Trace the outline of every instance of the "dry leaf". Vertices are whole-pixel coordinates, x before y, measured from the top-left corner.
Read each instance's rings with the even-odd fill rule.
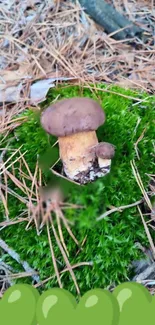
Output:
[[[36,103],[39,103],[45,100],[46,98],[47,93],[49,89],[55,87],[55,84],[53,83],[54,79],[44,79],[46,80],[42,80],[38,81],[32,85],[31,84],[30,95],[30,103],[32,104]]]
[[[47,92],[48,94],[49,89],[55,87],[55,81],[61,81],[59,80],[65,81],[74,79],[72,78],[65,78],[61,77],[63,78],[52,78],[41,80],[40,80],[36,82],[32,85],[31,84],[30,95],[30,103],[33,104],[37,104],[45,100],[46,98]]]
[[[19,102],[20,98],[20,96],[22,88],[22,84],[20,84],[16,86],[7,87],[3,85],[0,84],[0,102]]]
[[[19,80],[24,79],[29,79],[33,78],[29,75],[28,70],[29,72],[29,66],[30,68],[29,64],[22,64],[18,70],[7,70],[1,71],[1,77],[0,84],[3,84],[9,82],[9,83],[12,82],[17,82],[15,81],[19,82]]]

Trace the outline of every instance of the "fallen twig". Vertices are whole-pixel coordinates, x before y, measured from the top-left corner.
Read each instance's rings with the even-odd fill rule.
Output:
[[[99,221],[103,219],[109,215],[115,212],[122,212],[122,210],[133,207],[137,206],[143,202],[143,200],[140,200],[138,201],[128,205],[117,207],[110,210],[106,212],[97,218],[96,220]]]
[[[34,269],[30,267],[28,263],[25,261],[24,261],[21,259],[19,254],[17,253],[4,242],[6,241],[3,241],[0,237],[0,247],[6,252],[15,260],[21,265],[22,265],[22,266],[27,273],[31,273],[32,274],[31,276],[34,281],[38,283],[40,281],[40,277],[38,276],[36,271],[34,271]]]
[[[154,273],[155,275],[155,261],[154,263],[150,265],[142,272],[134,277],[133,280],[134,281],[141,283],[145,280],[145,281],[149,281],[145,279],[149,278],[152,273]]]

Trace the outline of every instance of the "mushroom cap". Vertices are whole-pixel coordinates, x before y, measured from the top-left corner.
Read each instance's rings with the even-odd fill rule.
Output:
[[[111,144],[106,142],[102,142],[100,143],[96,146],[94,148],[95,153],[98,158],[107,159],[112,159],[114,157],[115,151],[114,146]]]
[[[46,131],[47,133],[52,134],[58,137],[61,137],[81,132],[86,131],[92,131],[96,130],[99,126],[103,124],[105,120],[105,114],[103,110],[99,104],[95,101],[89,98],[83,97],[79,98],[75,97],[74,98],[66,99],[61,100],[53,104],[43,111],[41,118],[41,122],[42,126]]]

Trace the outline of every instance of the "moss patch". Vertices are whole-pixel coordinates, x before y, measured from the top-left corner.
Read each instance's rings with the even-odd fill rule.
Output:
[[[141,220],[136,208],[126,209],[121,214],[117,212],[97,223],[96,218],[110,206],[118,206],[130,204],[140,199],[142,195],[133,175],[130,162],[134,159],[141,176],[144,186],[148,186],[148,178],[146,173],[151,174],[154,168],[153,141],[155,137],[154,124],[155,114],[154,109],[155,97],[151,97],[135,106],[134,100],[103,92],[100,90],[94,93],[87,89],[72,86],[53,89],[49,92],[47,101],[41,106],[45,106],[59,95],[59,99],[76,96],[85,96],[99,100],[106,113],[106,123],[97,130],[99,141],[106,141],[116,145],[116,154],[112,164],[112,169],[110,175],[84,187],[71,187],[66,195],[67,202],[84,205],[86,209],[72,210],[66,210],[65,216],[76,221],[72,231],[80,242],[87,236],[83,249],[79,254],[75,256],[78,249],[64,229],[64,235],[70,255],[70,261],[71,265],[81,262],[92,262],[93,266],[82,266],[74,270],[82,294],[92,288],[99,287],[103,288],[112,283],[117,284],[128,279],[130,273],[128,268],[132,260],[136,259],[139,253],[134,245],[136,241],[148,246],[148,244]],[[29,231],[25,232],[25,224],[17,224],[3,229],[1,236],[20,256],[39,272],[42,280],[54,274],[47,236],[46,229],[38,237],[34,226]],[[21,152],[27,151],[25,158],[33,174],[34,172],[38,155],[49,154],[50,148],[57,138],[46,135],[39,123],[39,117],[31,110],[26,110],[23,114],[29,116],[28,121],[16,129],[5,141],[15,134],[16,136],[10,143],[10,148],[18,148],[22,145]],[[14,218],[24,211],[25,204],[9,194],[8,203],[10,218]],[[74,284],[67,272],[62,277],[64,288],[75,294]],[[111,86],[111,90],[134,97],[146,98],[146,94],[140,94]],[[59,267],[61,271],[65,265],[57,246],[52,238]],[[140,160],[137,159],[134,144],[145,129],[144,136],[138,145]],[[49,163],[43,173],[44,182],[50,180],[51,174],[48,170]],[[18,265],[5,254],[3,259],[19,270]],[[58,285],[55,277],[45,285],[43,289]],[[24,194],[9,180],[9,187],[20,195]],[[0,221],[4,220],[4,210],[1,203],[0,208]],[[19,165],[17,161],[16,176],[20,179]],[[56,148],[54,158],[58,157],[58,148]],[[26,282],[31,283],[31,278],[27,278]]]

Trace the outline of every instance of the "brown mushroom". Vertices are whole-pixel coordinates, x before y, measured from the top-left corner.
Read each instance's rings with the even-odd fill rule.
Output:
[[[57,102],[47,108],[43,112],[41,116],[41,123],[44,129],[50,134],[54,135],[58,137],[60,157],[63,163],[64,171],[68,178],[72,179],[76,179],[76,176],[80,173],[89,171],[92,166],[95,159],[95,153],[88,150],[90,148],[98,144],[98,140],[95,132],[98,127],[104,123],[105,119],[105,114],[103,110],[97,102],[89,98],[78,98],[74,97],[76,98],[65,99]]]
[[[115,150],[113,145],[109,143],[105,142],[101,142],[92,148],[91,149],[90,151],[95,153],[95,154],[98,159],[98,163],[100,168],[104,168],[111,165],[111,160],[114,156],[115,154]]]

